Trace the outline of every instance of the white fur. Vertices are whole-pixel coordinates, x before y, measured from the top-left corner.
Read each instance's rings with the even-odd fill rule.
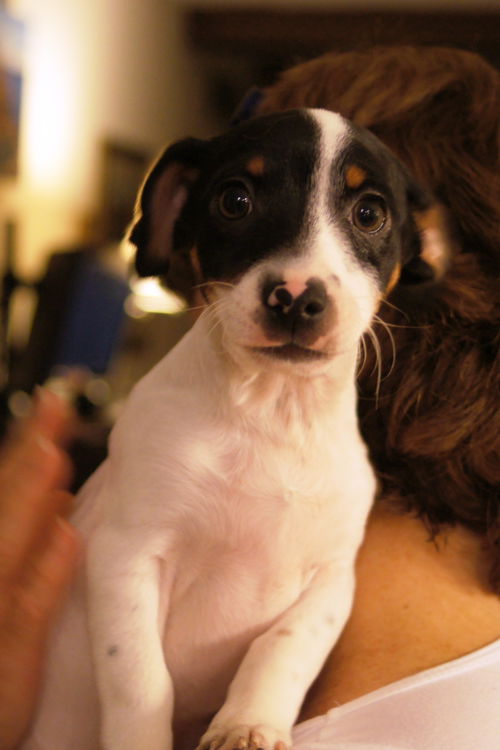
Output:
[[[328,166],[343,133],[340,121],[328,120],[335,136],[326,138],[310,211],[314,219],[305,252],[291,263],[286,254],[253,267],[234,287],[213,285],[211,305],[179,345],[136,386],[111,436],[109,458],[84,488],[75,521],[88,539],[87,564],[88,598],[83,577],[77,581],[53,642],[49,673],[38,718],[25,750],[96,750],[98,744],[98,703],[101,707],[102,747],[106,750],[170,750],[172,725],[197,732],[216,714],[204,738],[228,750],[244,739],[264,748],[290,743],[290,730],[308,688],[346,622],[354,593],[353,566],[374,492],[374,478],[357,428],[355,378],[358,343],[376,307],[377,285],[352,260],[318,195],[324,190]],[[251,316],[259,303],[258,280],[271,269],[300,285],[312,276],[323,278],[339,312],[332,329],[313,345],[329,355],[320,361],[296,364],[271,359],[248,348],[270,344]],[[90,664],[94,660],[99,701]],[[316,115],[325,129],[324,115]]]

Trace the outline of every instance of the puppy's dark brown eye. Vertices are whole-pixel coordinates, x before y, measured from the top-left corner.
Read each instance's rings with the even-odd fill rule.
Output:
[[[380,230],[385,225],[387,218],[387,208],[383,199],[377,196],[361,198],[353,208],[352,217],[353,224],[361,231],[369,233],[374,233]]]
[[[244,218],[252,211],[253,207],[252,199],[248,189],[242,184],[236,184],[225,187],[220,194],[217,203],[217,207],[221,215],[225,218],[231,220],[236,220]]]

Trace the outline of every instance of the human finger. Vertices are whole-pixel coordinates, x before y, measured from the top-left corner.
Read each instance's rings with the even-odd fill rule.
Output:
[[[38,557],[19,587],[13,591],[7,616],[0,620],[0,747],[11,750],[18,745],[31,719],[38,692],[44,658],[47,632],[64,590],[73,574],[78,556],[79,543],[71,526],[65,521],[54,522],[44,548],[40,549]]]
[[[80,554],[81,546],[77,532],[68,521],[58,516],[53,523],[47,537],[25,570],[12,599],[12,610],[9,618],[13,634],[25,648],[37,648],[42,646],[53,616],[62,598],[64,591],[73,577]]]
[[[51,537],[52,531],[58,517],[62,518],[68,515],[73,497],[70,493],[60,490],[46,492],[46,497],[37,500],[40,507],[36,508],[31,512],[28,508],[28,503],[22,503],[24,514],[19,512],[0,524],[0,624],[11,606],[11,595],[17,590],[20,582],[39,557],[41,549],[46,547]],[[20,526],[15,526],[16,520]]]
[[[61,443],[71,433],[74,415],[67,402],[58,395],[47,388],[37,387],[34,394],[30,411],[24,418],[18,420],[11,425],[11,439],[7,447],[15,449],[16,445],[29,435],[37,433],[52,442]]]
[[[16,451],[0,465],[0,586],[15,575],[35,538],[48,519],[58,512],[58,495],[52,491],[64,485],[69,473],[67,458],[59,448],[43,437],[33,434],[23,441]]]

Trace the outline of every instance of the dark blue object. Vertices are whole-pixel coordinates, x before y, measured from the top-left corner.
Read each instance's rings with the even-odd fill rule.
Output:
[[[129,293],[129,286],[125,281],[107,269],[97,258],[90,257],[81,259],[75,280],[70,301],[65,314],[52,367],[71,367],[76,366],[86,368],[97,374],[104,374],[108,368],[112,355],[117,344],[124,316],[124,303]]]

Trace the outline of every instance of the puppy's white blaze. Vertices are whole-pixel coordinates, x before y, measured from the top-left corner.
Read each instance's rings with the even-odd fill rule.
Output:
[[[319,109],[310,110],[312,118],[319,127],[320,133],[319,145],[321,154],[317,160],[315,178],[315,187],[312,192],[311,207],[325,216],[332,211],[328,207],[328,198],[331,194],[331,171],[332,165],[339,155],[349,135],[348,124],[339,114]]]
[[[328,172],[335,155],[338,154],[341,147],[349,133],[348,123],[342,116],[337,113],[322,109],[309,109],[310,116],[317,122],[321,130],[321,158],[317,161],[322,172]]]
[[[315,180],[314,198],[311,202],[312,217],[318,233],[315,249],[318,257],[322,257],[324,266],[337,273],[341,281],[341,286],[349,293],[348,306],[348,319],[353,323],[359,323],[360,327],[356,325],[352,333],[354,337],[358,336],[368,327],[374,312],[378,293],[376,281],[357,261],[347,240],[335,224],[330,202],[332,191],[337,188],[332,183],[332,166],[338,158],[349,136],[349,125],[339,114],[316,108],[310,113],[321,129],[320,148],[321,158],[319,158]],[[360,314],[353,316],[356,309]]]

